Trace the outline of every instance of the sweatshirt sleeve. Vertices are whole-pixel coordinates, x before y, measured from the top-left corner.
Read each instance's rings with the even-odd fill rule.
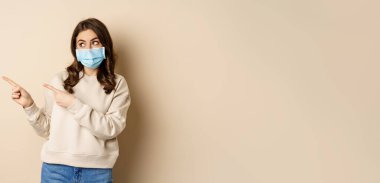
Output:
[[[30,106],[26,108],[24,108],[24,110],[27,116],[27,119],[32,127],[33,127],[36,133],[40,136],[46,139],[49,139],[50,132],[50,128],[51,114],[53,102],[53,97],[51,93],[46,91],[45,96],[45,106],[41,108],[40,108],[34,103]]]
[[[75,120],[82,126],[86,128],[95,136],[101,139],[105,140],[114,138],[122,132],[126,125],[127,112],[130,105],[131,101],[130,95],[126,80],[122,77],[116,85],[114,95],[108,111],[104,114],[94,110],[88,105],[82,102],[76,98],[72,105],[71,105],[66,109],[73,114]]]

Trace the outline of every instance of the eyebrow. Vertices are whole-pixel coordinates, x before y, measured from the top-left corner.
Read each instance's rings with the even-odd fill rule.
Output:
[[[77,43],[81,41],[85,42],[87,41],[81,39],[77,41]],[[98,37],[96,37],[92,39],[91,38],[90,42],[96,39],[98,39]]]

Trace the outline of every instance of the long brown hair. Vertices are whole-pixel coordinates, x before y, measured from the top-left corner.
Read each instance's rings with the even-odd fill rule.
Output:
[[[73,87],[78,83],[81,78],[79,74],[83,70],[83,78],[84,74],[84,67],[81,63],[77,61],[76,54],[76,39],[79,33],[86,30],[90,29],[95,32],[98,37],[100,42],[105,48],[105,52],[106,58],[101,64],[98,69],[97,75],[97,79],[100,84],[104,86],[105,93],[108,94],[115,88],[116,83],[115,79],[116,77],[114,71],[115,65],[116,59],[115,61],[115,56],[113,50],[113,43],[110,35],[108,30],[104,24],[100,21],[94,18],[89,18],[78,23],[74,30],[71,40],[71,52],[74,58],[74,60],[72,64],[66,68],[68,75],[67,79],[64,82],[64,89],[70,93],[74,93]]]

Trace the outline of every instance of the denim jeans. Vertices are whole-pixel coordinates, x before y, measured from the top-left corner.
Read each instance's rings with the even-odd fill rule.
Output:
[[[56,164],[52,164],[43,162],[42,166],[41,177],[41,183],[113,183],[112,174],[112,168],[83,168],[70,166],[66,165]]]

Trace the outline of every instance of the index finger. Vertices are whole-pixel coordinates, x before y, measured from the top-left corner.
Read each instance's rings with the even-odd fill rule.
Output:
[[[43,83],[43,86],[52,91],[55,93],[60,92],[60,90],[59,90],[54,87],[50,85],[45,83],[44,85]]]
[[[9,83],[11,86],[15,87],[19,86],[19,85],[9,78],[5,76],[2,76],[2,79]]]

